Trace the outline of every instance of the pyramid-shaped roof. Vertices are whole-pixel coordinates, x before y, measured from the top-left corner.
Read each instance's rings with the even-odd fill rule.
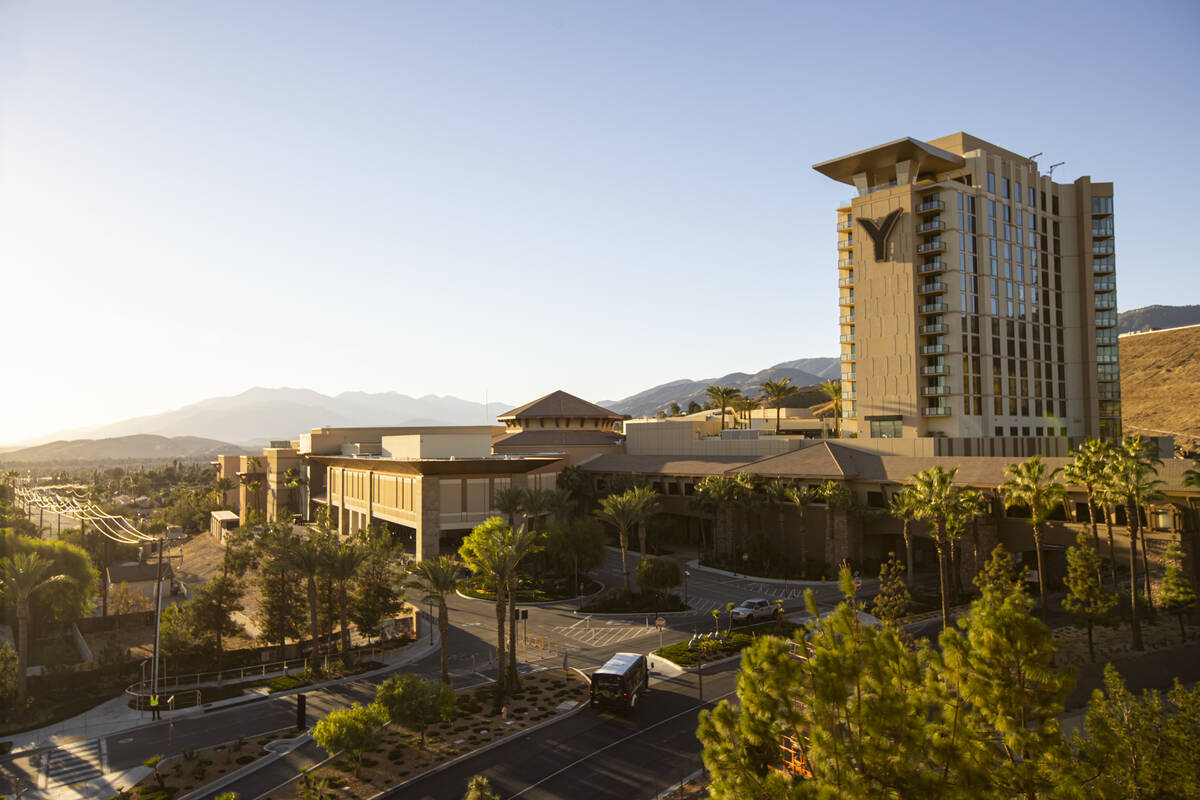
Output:
[[[614,420],[623,419],[620,415],[563,391],[558,390],[497,417],[501,421],[523,419],[552,418],[596,418]]]

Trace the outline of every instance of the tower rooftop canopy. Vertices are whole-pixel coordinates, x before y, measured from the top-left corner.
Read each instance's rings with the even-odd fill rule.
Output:
[[[961,156],[910,137],[904,138],[812,165],[815,170],[832,179],[851,185],[856,185],[854,175],[865,173],[871,176],[894,175],[897,163],[914,162],[917,168],[911,172],[915,175],[927,172],[942,172],[965,166],[965,161]]]

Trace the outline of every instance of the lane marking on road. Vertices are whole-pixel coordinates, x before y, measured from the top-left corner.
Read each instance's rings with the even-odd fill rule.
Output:
[[[687,714],[695,714],[697,710],[701,709],[718,701],[736,694],[737,689],[698,704],[692,707],[611,743],[565,766],[516,793],[510,797],[514,798],[519,797],[528,791],[550,780],[560,774],[614,747],[639,736]]]

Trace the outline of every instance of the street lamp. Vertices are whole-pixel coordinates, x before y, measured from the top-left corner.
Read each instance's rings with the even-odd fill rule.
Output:
[[[685,598],[684,597],[685,606],[689,605],[688,596],[688,592],[687,579],[690,575],[690,572],[687,570],[683,570]]]

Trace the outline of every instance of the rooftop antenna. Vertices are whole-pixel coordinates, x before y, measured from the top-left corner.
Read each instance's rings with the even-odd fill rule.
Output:
[[[1058,162],[1050,166],[1048,170],[1048,177],[1052,178],[1054,169],[1059,166],[1065,165],[1065,162]]]

